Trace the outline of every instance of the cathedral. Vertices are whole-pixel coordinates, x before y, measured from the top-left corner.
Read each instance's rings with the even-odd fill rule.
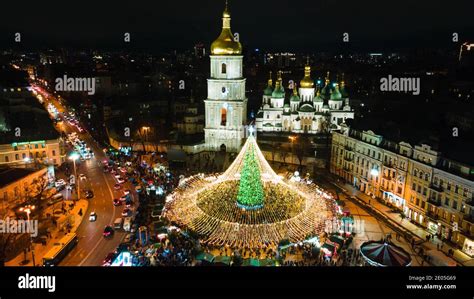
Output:
[[[323,86],[317,85],[311,77],[311,68],[307,62],[304,72],[304,78],[300,81],[299,88],[296,83],[293,83],[291,95],[288,98],[282,82],[281,72],[278,72],[277,79],[274,87],[271,72],[268,84],[263,93],[262,105],[257,115],[256,122],[257,131],[262,132],[281,132],[304,133],[312,134],[339,129],[341,123],[354,118],[354,113],[349,104],[349,98],[345,86],[344,78],[341,82],[330,83],[329,72],[328,72]]]
[[[243,76],[243,63],[242,46],[232,33],[230,23],[231,17],[226,3],[222,18],[222,30],[217,39],[211,44],[210,55],[210,77],[208,81],[208,94],[205,103],[205,125],[204,129],[205,137],[205,150],[212,151],[219,151],[238,152],[248,134],[247,125],[247,104],[248,100],[245,93],[246,80]],[[268,85],[264,91],[262,105],[257,115],[255,126],[258,132],[285,132],[314,134],[338,129],[345,120],[354,117],[354,113],[349,104],[349,100],[345,87],[344,79],[340,82],[330,83],[329,72],[323,86],[319,86],[311,77],[311,68],[307,62],[304,76],[299,85],[291,84],[292,91],[291,96],[287,97],[280,72],[278,72],[275,87],[270,73]]]

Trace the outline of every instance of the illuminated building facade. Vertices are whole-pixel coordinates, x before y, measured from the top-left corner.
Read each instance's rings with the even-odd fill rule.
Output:
[[[443,157],[441,153],[426,144],[414,145],[404,142],[395,142],[387,140],[371,131],[356,131],[343,125],[341,132],[333,132],[330,165],[330,171],[367,194],[372,195],[399,209],[407,218],[424,227],[430,232],[442,238],[457,244],[466,253],[474,257],[474,244],[473,240],[474,232],[474,166],[465,164]]]
[[[231,152],[238,152],[242,146],[245,135],[245,129],[247,110],[247,100],[245,92],[245,86],[246,80],[243,76],[243,65],[242,46],[235,38],[231,31],[230,22],[231,20],[229,11],[226,5],[222,18],[223,22],[221,34],[211,45],[210,65],[211,69],[208,81],[208,97],[205,101],[205,142],[207,150],[216,151],[221,150]]]
[[[266,88],[263,95],[262,105],[257,115],[256,122],[257,130],[263,132],[286,132],[312,134],[338,129],[342,123],[345,123],[346,119],[354,119],[354,113],[349,103],[349,98],[346,90],[345,81],[331,83],[328,72],[323,87],[321,82],[315,81],[311,78],[311,68],[307,62],[305,69],[304,77],[299,84],[295,83],[291,83],[292,95],[288,98],[284,87],[281,72],[278,72],[276,83],[274,87],[271,74]]]

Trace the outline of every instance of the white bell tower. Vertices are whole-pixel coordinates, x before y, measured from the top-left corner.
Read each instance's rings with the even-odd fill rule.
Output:
[[[247,124],[247,99],[245,93],[245,86],[246,80],[243,76],[243,60],[241,43],[235,41],[230,29],[230,15],[226,4],[226,8],[223,14],[223,25],[221,35],[211,44],[210,67],[210,79],[208,79],[208,95],[205,101],[205,141],[207,149],[213,151],[217,151],[224,150],[228,152],[238,152],[243,144],[245,137],[245,127]]]

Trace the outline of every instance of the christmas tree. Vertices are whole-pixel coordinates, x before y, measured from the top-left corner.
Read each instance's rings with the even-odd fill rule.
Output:
[[[237,197],[237,202],[240,207],[247,209],[255,209],[259,208],[263,206],[264,196],[263,183],[262,185],[260,170],[259,166],[255,152],[254,144],[250,144],[250,145],[245,155],[243,167],[240,174],[240,182],[239,189]]]

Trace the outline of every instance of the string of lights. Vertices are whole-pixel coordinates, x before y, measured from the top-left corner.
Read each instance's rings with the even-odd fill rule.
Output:
[[[228,169],[221,176],[199,174],[186,179],[168,198],[164,212],[164,216],[177,225],[193,230],[201,236],[201,241],[206,244],[221,246],[225,245],[234,248],[264,248],[277,246],[280,241],[286,239],[292,242],[300,242],[310,235],[318,235],[325,230],[325,224],[336,217],[336,210],[333,199],[327,196],[318,189],[299,184],[287,183],[273,171],[259,149],[255,139],[251,136],[247,140],[240,153]]]

